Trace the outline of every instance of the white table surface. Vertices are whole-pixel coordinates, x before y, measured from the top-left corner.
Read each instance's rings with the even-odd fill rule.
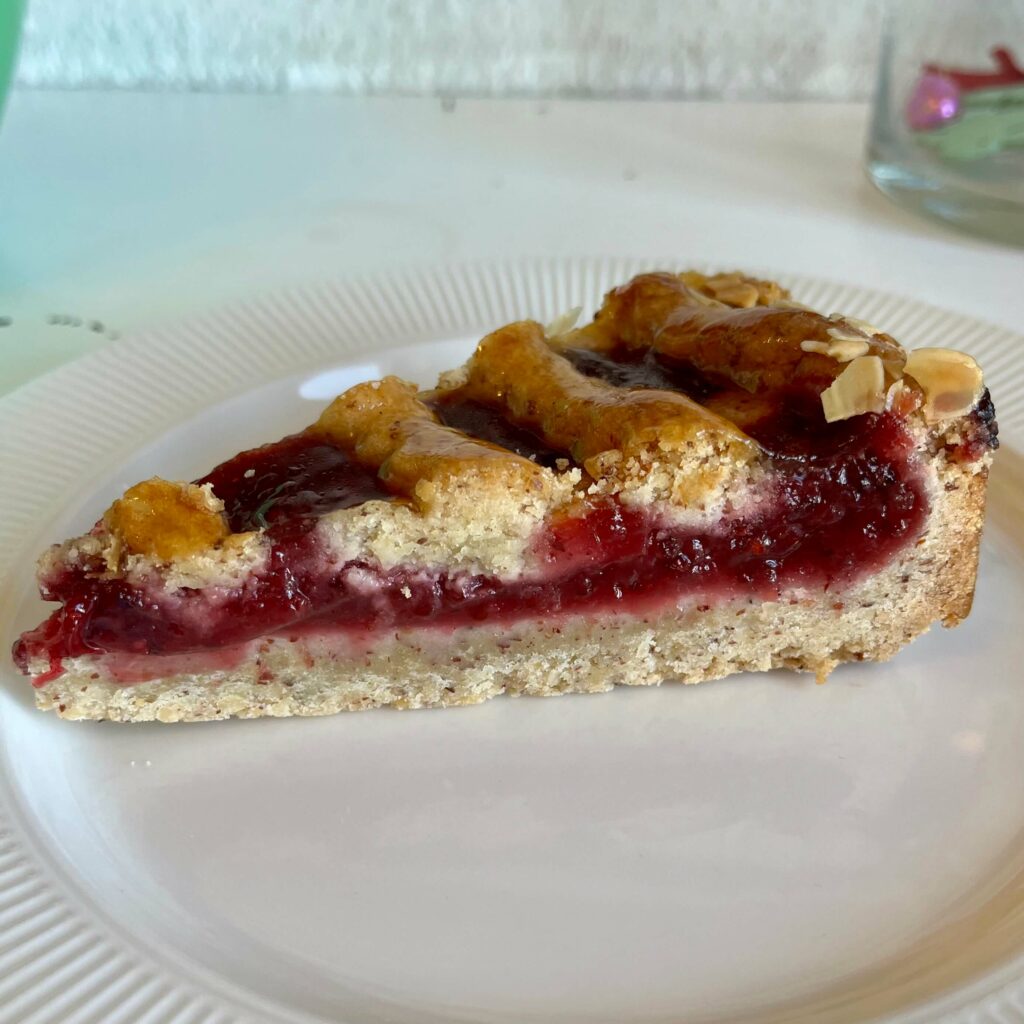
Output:
[[[667,257],[815,274],[902,293],[1011,327],[1024,324],[1024,252],[971,239],[903,212],[873,190],[860,163],[868,110],[862,105],[602,102],[460,101],[448,110],[438,100],[273,96],[16,91],[0,133],[0,317],[12,320],[0,329],[0,393],[119,335],[294,281],[359,273],[402,264],[549,253]]]

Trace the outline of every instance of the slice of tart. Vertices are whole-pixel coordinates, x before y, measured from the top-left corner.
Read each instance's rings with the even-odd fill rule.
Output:
[[[402,708],[476,703],[500,693],[543,695],[712,679],[743,671],[790,667],[824,678],[839,662],[886,659],[937,621],[952,626],[968,615],[973,597],[988,468],[997,443],[993,407],[973,359],[942,347],[905,352],[890,336],[856,319],[817,314],[791,301],[780,286],[745,276],[642,274],[609,294],[592,323],[578,328],[517,321],[486,336],[468,362],[426,392],[392,376],[342,393],[304,432],[240,454],[190,484],[152,478],[127,490],[88,534],[52,547],[39,562],[40,593],[60,606],[14,645],[15,663],[33,679],[38,705],[68,718],[163,722],[335,712],[387,705]]]

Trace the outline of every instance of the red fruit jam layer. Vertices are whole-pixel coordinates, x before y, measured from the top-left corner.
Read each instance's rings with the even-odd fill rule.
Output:
[[[348,631],[362,635],[380,630],[418,626],[452,627],[587,612],[651,613],[688,597],[698,602],[738,595],[770,598],[799,585],[839,590],[886,563],[921,534],[928,505],[903,421],[894,414],[868,415],[833,425],[824,424],[817,392],[793,389],[779,396],[772,413],[747,429],[771,455],[775,472],[756,514],[728,517],[710,530],[685,530],[607,499],[592,504],[584,515],[550,521],[537,542],[538,574],[511,582],[485,576],[398,568],[386,571],[367,562],[341,560],[323,548],[314,529],[318,515],[389,496],[372,472],[358,466],[332,445],[300,435],[237,456],[203,478],[224,501],[233,530],[266,527],[272,545],[268,565],[236,589],[165,591],[157,581],[136,585],[66,568],[44,583],[43,596],[62,605],[47,621],[18,640],[13,655],[24,672],[33,660],[46,658],[51,670],[36,679],[37,686],[60,674],[63,659],[84,654],[179,655],[218,651],[270,633],[290,638],[307,632]],[[659,359],[567,354],[582,371],[621,386],[674,388],[700,400],[724,386],[687,367]],[[485,406],[456,399],[434,405],[442,421],[549,465],[564,457]],[[988,420],[978,430],[993,438]]]
[[[234,532],[244,532],[282,524],[295,520],[302,522],[336,510],[355,506],[370,500],[391,499],[392,495],[385,490],[374,471],[352,462],[344,452],[334,446],[299,434],[261,448],[243,453],[217,467],[197,483],[211,483],[216,495],[223,501],[230,528]]]

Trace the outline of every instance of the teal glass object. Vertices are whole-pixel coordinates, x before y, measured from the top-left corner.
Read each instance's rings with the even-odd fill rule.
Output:
[[[939,5],[932,0],[891,0],[887,14],[866,157],[868,174],[877,187],[902,206],[994,240],[1024,247],[1024,0],[949,0]]]
[[[24,9],[24,0],[0,0],[0,117],[2,115],[15,64]]]

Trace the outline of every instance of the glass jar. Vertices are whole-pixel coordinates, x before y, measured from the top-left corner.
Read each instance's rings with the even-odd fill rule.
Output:
[[[867,151],[867,167],[874,184],[900,204],[988,237],[1024,246],[1024,0],[893,0],[887,11]]]

